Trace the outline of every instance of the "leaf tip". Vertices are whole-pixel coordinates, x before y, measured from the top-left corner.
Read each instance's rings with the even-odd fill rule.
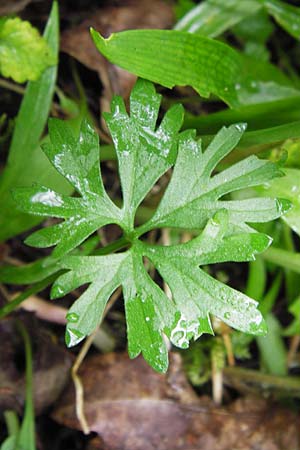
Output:
[[[262,233],[251,233],[251,246],[253,250],[253,260],[255,260],[255,255],[258,254],[263,253],[271,244],[273,240],[271,237],[266,234]]]
[[[258,313],[255,319],[249,323],[249,332],[254,335],[259,336],[266,336],[268,332],[268,328],[266,322],[263,317],[261,313],[258,311],[256,312]]]
[[[242,122],[241,123],[237,123],[231,126],[239,132],[243,134],[246,130],[248,125],[246,124],[248,123]]]
[[[277,209],[280,217],[281,216],[285,214],[293,207],[293,203],[290,200],[282,198],[277,198],[276,201]]]

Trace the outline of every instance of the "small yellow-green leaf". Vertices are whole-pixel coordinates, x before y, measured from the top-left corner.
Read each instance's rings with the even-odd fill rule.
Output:
[[[37,80],[43,71],[48,67],[56,63],[56,58],[44,38],[40,35],[39,31],[35,28],[27,21],[23,21],[19,18],[13,18],[5,17],[0,19],[0,72],[6,77],[10,77],[15,81],[21,83],[30,80]]]

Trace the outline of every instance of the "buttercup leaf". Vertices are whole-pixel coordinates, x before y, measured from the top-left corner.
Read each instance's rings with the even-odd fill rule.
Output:
[[[26,241],[31,245],[43,247],[57,245],[52,255],[59,259],[59,268],[66,270],[54,283],[51,294],[53,298],[60,297],[83,285],[89,286],[70,309],[67,318],[66,342],[70,346],[77,344],[100,324],[107,301],[118,286],[122,287],[125,306],[129,353],[132,358],[140,353],[157,371],[165,372],[168,366],[168,355],[163,333],[177,346],[186,349],[191,339],[196,339],[204,333],[213,333],[211,315],[218,317],[231,326],[245,332],[260,335],[266,333],[266,326],[254,300],[213,278],[200,266],[229,261],[251,261],[271,244],[271,239],[264,234],[258,233],[249,225],[253,222],[265,222],[281,216],[290,206],[288,201],[269,198],[254,198],[236,201],[227,197],[231,192],[260,184],[282,175],[276,164],[251,156],[220,173],[216,173],[217,164],[238,144],[246,127],[244,123],[222,128],[205,151],[191,130],[178,134],[184,116],[181,106],[172,107],[156,128],[160,99],[151,83],[140,79],[132,90],[129,115],[121,98],[115,97],[111,112],[105,116],[117,153],[123,200],[122,208],[117,207],[106,193],[99,168],[99,143],[95,132],[89,123],[83,122],[80,134],[76,139],[63,121],[51,120],[49,127],[51,144],[44,147],[44,152],[55,167],[74,187],[79,195],[75,197],[63,196],[46,187],[34,187],[15,190],[15,198],[22,209],[33,214],[62,218],[60,223],[33,233]],[[73,250],[99,228],[110,223],[118,224],[123,230],[125,250],[119,253],[85,256]],[[135,229],[134,222],[137,209],[158,179],[174,166],[169,184],[153,217]],[[149,245],[141,238],[145,233],[164,226],[193,230],[194,236],[189,242],[170,246]],[[153,264],[171,290],[172,298],[168,298],[160,286],[147,273],[145,258]]]

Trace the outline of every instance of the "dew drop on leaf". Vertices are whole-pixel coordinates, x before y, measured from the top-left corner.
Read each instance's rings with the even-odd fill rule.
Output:
[[[79,315],[76,313],[71,312],[73,313],[68,313],[66,316],[67,321],[73,323],[74,323],[78,322],[79,318]]]
[[[66,333],[65,340],[68,347],[71,347],[76,345],[83,340],[85,336],[79,331],[75,329],[66,328]]]

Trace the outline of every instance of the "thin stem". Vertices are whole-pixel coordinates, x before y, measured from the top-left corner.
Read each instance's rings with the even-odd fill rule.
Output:
[[[79,353],[71,370],[71,374],[75,389],[76,403],[76,415],[84,433],[85,434],[89,434],[91,431],[86,418],[84,410],[84,388],[81,379],[78,374],[79,369],[90,348],[94,341],[104,317],[111,308],[120,295],[121,290],[122,289],[118,288],[111,297],[111,298],[107,304],[100,324],[96,328],[91,335],[87,338],[82,347]]]
[[[300,398],[300,377],[282,376],[270,375],[259,371],[235,367],[225,367],[223,370],[225,379],[229,385],[235,385],[235,384],[252,387],[259,386],[261,390],[268,390],[273,392],[284,393],[288,396]]]
[[[124,236],[115,241],[105,247],[96,250],[91,254],[96,255],[106,255],[115,252],[124,248],[128,246],[130,243]]]
[[[32,359],[32,351],[30,339],[29,335],[25,327],[21,321],[17,321],[17,327],[22,337],[24,342],[26,362],[26,368],[25,372],[26,376],[26,384],[25,405],[24,418],[21,427],[19,438],[19,442],[20,446],[29,450],[36,450],[35,441],[35,426],[34,415],[33,392],[33,382]]]
[[[31,296],[40,292],[41,291],[53,282],[58,277],[59,273],[56,273],[35,284],[28,289],[27,289],[19,295],[12,301],[5,305],[0,309],[0,318],[2,318],[6,316],[16,309],[24,300]]]
[[[21,86],[16,85],[16,84],[11,82],[11,81],[0,78],[0,87],[10,90],[17,93],[21,95],[24,95],[25,91],[25,88]]]
[[[76,416],[79,421],[84,434],[90,434],[90,429],[85,416],[84,409],[84,390],[83,385],[79,376],[78,371],[93,342],[95,336],[97,332],[98,326],[91,335],[87,338],[82,347],[79,353],[71,370],[71,374],[75,389],[76,404]]]

